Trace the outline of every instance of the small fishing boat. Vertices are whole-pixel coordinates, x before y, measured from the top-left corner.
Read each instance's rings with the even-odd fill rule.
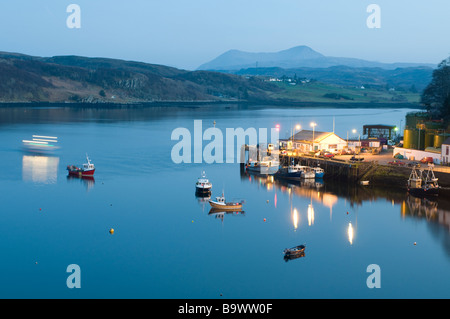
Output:
[[[280,169],[275,173],[275,177],[284,179],[293,180],[300,180],[301,176],[302,176],[302,172],[299,168],[295,166],[293,162],[292,163],[292,164],[287,167],[284,167]]]
[[[78,167],[74,165],[68,165],[67,168],[69,175],[74,176],[91,177],[93,176],[95,171],[95,167],[93,163],[92,164],[89,158],[86,153],[86,155],[87,163],[83,163],[82,167]]]
[[[408,191],[412,195],[421,197],[432,196],[438,196],[439,194],[440,187],[438,183],[438,178],[435,177],[433,170],[434,164],[429,164],[427,172],[425,175],[423,170],[419,170],[419,174],[414,166],[407,183]]]
[[[314,169],[308,166],[306,166],[296,165],[295,168],[299,169],[302,173],[301,178],[306,179],[312,179],[316,177],[316,174]]]
[[[208,179],[207,180],[205,171],[202,171],[201,177],[199,177],[197,181],[195,186],[196,188],[196,194],[208,195],[211,193],[212,185]]]
[[[288,249],[285,249],[283,252],[286,258],[287,257],[294,257],[302,254],[303,253],[304,253],[306,246],[304,245],[299,245]]]
[[[269,157],[265,157],[260,161],[249,161],[246,166],[247,171],[252,172],[253,172],[264,175],[272,175],[276,173],[278,171],[279,167],[279,161],[273,158]]]
[[[312,169],[314,170],[315,174],[315,178],[323,178],[324,176],[324,169],[320,167],[313,167]]]
[[[226,202],[226,201],[224,196],[222,192],[222,196],[216,197],[216,200],[209,200],[210,205],[214,208],[222,210],[227,210],[238,211],[242,209],[243,202]]]

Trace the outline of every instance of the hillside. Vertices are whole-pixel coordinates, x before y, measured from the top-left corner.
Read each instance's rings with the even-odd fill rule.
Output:
[[[284,77],[313,79],[322,82],[335,85],[354,87],[368,86],[386,89],[394,88],[404,90],[422,91],[430,82],[432,78],[433,69],[428,67],[418,67],[398,68],[394,70],[378,68],[358,68],[343,66],[336,66],[325,68],[303,68],[285,69],[277,67],[271,68],[254,68],[242,69],[232,73],[247,76],[256,76],[275,77],[280,78]]]
[[[313,102],[328,103],[418,103],[420,91],[431,77],[430,68],[408,68],[392,70],[369,68],[336,67],[315,69],[307,68],[288,69],[278,68],[263,68],[243,69],[235,73],[197,70],[189,71],[166,66],[139,62],[105,58],[92,58],[75,56],[36,57],[16,53],[0,52],[0,103],[21,102],[80,103],[120,103],[175,102],[179,103],[196,102],[241,102],[265,104],[277,104]],[[272,82],[271,77],[281,77],[283,81]],[[301,79],[310,79],[311,83],[302,83]],[[360,89],[361,85],[367,86],[365,92]],[[392,92],[391,84],[397,90]],[[312,56],[316,53],[307,50]],[[285,53],[287,57],[293,51]]]
[[[243,99],[250,101],[267,99],[267,93],[272,93],[281,89],[276,86],[253,77],[249,79],[238,75],[201,71],[188,71],[160,65],[137,62],[103,58],[91,58],[75,56],[37,57],[14,53],[0,52],[0,102],[73,102],[92,103],[113,102],[120,103],[166,101],[222,101]]]

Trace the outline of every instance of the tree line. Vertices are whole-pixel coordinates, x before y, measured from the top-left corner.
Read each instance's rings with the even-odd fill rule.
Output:
[[[421,102],[433,118],[443,118],[448,123],[450,120],[450,57],[441,62],[433,72],[432,79],[421,95]]]

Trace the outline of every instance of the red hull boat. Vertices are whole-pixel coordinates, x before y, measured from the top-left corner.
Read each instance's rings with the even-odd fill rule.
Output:
[[[95,167],[93,163],[91,163],[89,158],[86,155],[87,161],[87,163],[83,164],[82,167],[78,167],[74,165],[68,165],[67,168],[68,171],[70,176],[72,176],[93,177],[95,171]]]

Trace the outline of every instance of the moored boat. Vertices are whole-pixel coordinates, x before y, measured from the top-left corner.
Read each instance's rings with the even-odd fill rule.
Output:
[[[265,157],[260,161],[249,161],[246,166],[247,171],[256,173],[264,175],[272,175],[276,173],[278,171],[279,167],[279,161],[273,158],[269,157]]]
[[[423,197],[432,196],[438,196],[439,194],[440,187],[438,183],[438,178],[435,177],[433,170],[434,164],[429,164],[427,172],[425,175],[423,170],[420,170],[419,173],[416,171],[416,167],[413,167],[412,171],[408,180],[407,187],[409,193],[415,196]]]
[[[216,197],[216,200],[209,200],[211,207],[222,210],[227,210],[238,211],[242,209],[243,202],[226,202],[224,195],[222,193],[222,196]]]
[[[315,173],[314,169],[308,166],[306,166],[296,165],[295,167],[299,169],[302,173],[301,177],[304,179],[312,179],[316,177],[316,173]]]
[[[286,167],[283,167],[280,169],[275,173],[275,177],[291,180],[300,180],[300,179],[302,176],[302,171],[292,163],[292,164]]]
[[[93,163],[92,164],[88,156],[86,154],[87,162],[82,165],[82,167],[78,167],[74,165],[68,165],[67,168],[69,175],[74,176],[91,177],[93,176],[95,171],[95,167]]]
[[[313,167],[312,169],[314,170],[315,174],[315,178],[323,178],[324,176],[324,169],[320,167]]]
[[[304,253],[306,246],[303,244],[287,249],[286,248],[283,252],[286,258],[287,257],[294,257],[302,254],[303,253]]]
[[[205,171],[202,171],[202,175],[198,179],[195,186],[196,188],[196,194],[201,195],[210,195],[212,187],[212,185],[208,179],[207,180]]]

